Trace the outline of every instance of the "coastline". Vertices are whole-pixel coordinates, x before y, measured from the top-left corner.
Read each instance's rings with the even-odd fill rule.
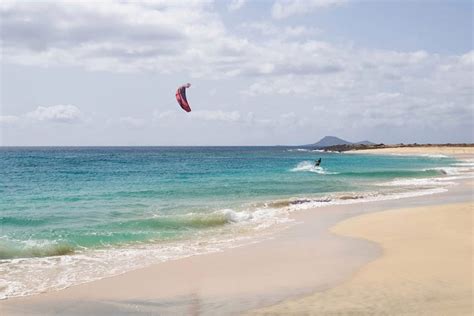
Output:
[[[7,0],[0,5],[2,44],[0,115],[0,316],[467,316],[474,316],[474,89],[473,3],[465,0],[438,1],[258,0],[43,0],[32,6],[29,0]]]
[[[382,255],[381,247],[376,242],[335,235],[330,232],[329,228],[350,217],[366,213],[425,205],[441,205],[464,201],[472,203],[472,182],[464,180],[460,185],[449,188],[448,192],[432,195],[395,200],[375,201],[345,205],[336,205],[294,212],[291,216],[297,223],[259,243],[228,249],[222,252],[202,255],[166,262],[112,277],[71,287],[60,291],[25,297],[11,298],[0,302],[0,309],[9,314],[117,314],[158,312],[165,314],[236,314],[319,292],[336,287]]]
[[[442,155],[451,156],[455,157],[459,159],[468,158],[472,158],[474,155],[474,147],[450,146],[435,146],[425,147],[419,146],[421,147],[395,147],[385,148],[369,149],[349,150],[344,153],[357,154],[384,154],[407,155]]]
[[[474,251],[472,235],[473,231],[474,205],[473,197],[474,189],[474,182],[470,179],[462,183],[470,193],[470,198],[462,200],[453,196],[452,190],[445,195],[448,199],[436,195],[432,205],[426,202],[411,208],[391,208],[387,210],[356,216],[340,222],[329,229],[335,234],[355,238],[359,238],[377,243],[382,249],[382,255],[359,270],[350,278],[338,286],[297,299],[290,299],[272,306],[250,311],[247,315],[294,315],[303,314],[332,315],[360,315],[375,314],[398,315],[471,315],[473,311],[473,289],[474,279],[472,268]],[[353,150],[347,153],[356,154],[437,155],[443,155],[472,160],[474,151],[472,147],[455,147],[437,146],[435,147],[407,147]]]
[[[296,214],[295,218],[298,223],[261,242],[221,252],[190,257],[173,261],[169,261],[116,276],[67,288],[63,290],[25,297],[10,298],[0,302],[0,307],[9,315],[53,314],[63,310],[70,314],[124,314],[132,312],[171,314],[231,314],[240,313],[250,309],[273,304],[289,297],[298,297],[335,285],[351,275],[359,268],[379,255],[379,248],[374,244],[363,241],[332,235],[327,228],[347,217],[364,211],[360,209],[355,209],[349,205],[317,209],[315,213],[310,210]],[[318,220],[311,221],[315,216]]]

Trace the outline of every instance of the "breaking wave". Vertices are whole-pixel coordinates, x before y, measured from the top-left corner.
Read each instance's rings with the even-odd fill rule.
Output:
[[[311,152],[311,150],[310,149],[300,148],[297,148],[293,149],[289,149],[286,151],[291,152]]]
[[[385,155],[394,156],[399,156],[406,157],[413,156],[417,157],[436,158],[450,158],[450,156],[442,154],[433,154],[415,153],[390,153]]]
[[[299,163],[298,164],[298,165],[290,170],[290,171],[295,172],[311,172],[321,174],[339,174],[336,172],[331,172],[324,169],[323,167],[319,166],[315,166],[314,162],[308,161],[303,161]]]
[[[9,240],[5,238],[0,238],[0,259],[28,258],[33,257],[42,257],[59,256],[72,254],[75,250],[73,246],[65,243],[58,243],[47,241],[42,242],[38,241],[23,241]]]

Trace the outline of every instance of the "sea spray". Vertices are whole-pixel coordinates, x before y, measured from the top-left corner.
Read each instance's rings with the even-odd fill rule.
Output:
[[[296,167],[292,168],[291,171],[296,172],[311,172],[321,174],[337,174],[337,172],[330,172],[326,170],[322,167],[320,166],[316,166],[314,162],[308,161],[303,161],[299,163],[298,163]]]

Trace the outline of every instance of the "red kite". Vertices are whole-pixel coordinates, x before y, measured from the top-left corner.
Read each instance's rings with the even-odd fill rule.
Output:
[[[188,83],[186,85],[180,86],[176,92],[176,99],[181,108],[187,112],[191,112],[191,109],[188,103],[186,96],[186,89],[190,87],[191,85],[192,84]]]

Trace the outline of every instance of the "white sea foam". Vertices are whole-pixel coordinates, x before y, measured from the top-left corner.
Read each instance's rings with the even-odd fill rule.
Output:
[[[461,163],[457,163],[451,164],[454,166],[472,167],[474,168],[474,162],[459,162]]]
[[[200,236],[184,242],[175,242],[156,244],[139,244],[128,247],[99,249],[101,250],[90,250],[70,255],[39,258],[28,258],[1,260],[2,274],[0,281],[0,299],[11,297],[23,296],[41,293],[47,291],[63,289],[70,286],[120,274],[156,263],[183,258],[191,256],[221,251],[226,248],[233,247],[258,241],[251,235],[217,234],[218,238]]]
[[[455,184],[454,182],[446,181],[445,178],[416,178],[412,179],[398,179],[387,182],[381,183],[378,185],[385,186],[419,186],[423,187],[440,186],[451,185]]]
[[[253,217],[252,213],[243,211],[238,212],[231,209],[224,209],[218,212],[224,214],[225,218],[230,222],[238,223],[239,222],[248,221],[252,219],[253,219]]]
[[[463,175],[470,174],[474,173],[474,165],[473,167],[467,166],[469,167],[463,166],[452,166],[450,167],[437,167],[426,169],[424,169],[424,171],[435,170],[439,171],[444,174],[447,175]]]
[[[395,156],[400,156],[407,157],[409,156],[414,157],[412,156],[418,157],[437,158],[450,158],[450,156],[442,154],[435,154],[417,153],[380,153],[384,155]]]
[[[228,220],[230,229],[212,230],[212,233],[204,233],[198,234],[190,240],[151,244],[136,244],[132,246],[117,248],[108,247],[103,249],[82,251],[75,254],[40,258],[31,258],[9,259],[0,261],[3,273],[0,279],[0,298],[30,295],[53,290],[58,290],[71,286],[120,274],[156,263],[183,258],[196,255],[218,252],[228,248],[232,248],[262,240],[269,227],[284,223],[291,223],[290,213],[295,211],[332,205],[342,205],[411,197],[444,192],[446,188],[438,187],[433,189],[423,190],[414,190],[390,194],[381,194],[377,192],[367,193],[340,193],[317,198],[312,197],[291,199],[286,202],[279,202],[283,207],[271,207],[275,202],[244,211],[237,211],[230,209],[217,210],[213,215],[222,215]],[[231,229],[235,226],[241,233],[243,228],[247,233],[241,234]],[[196,216],[196,214],[187,214],[184,216]]]
[[[312,151],[309,149],[301,148],[298,148],[294,149],[289,149],[286,151],[291,152],[308,152]]]
[[[322,149],[313,149],[301,148],[297,148],[295,149],[289,149],[286,151],[291,152],[309,152],[326,153],[338,153],[340,152],[328,150]]]
[[[288,215],[288,210],[268,207],[263,207],[240,211],[225,208],[208,214],[189,213],[181,216],[192,220],[209,220],[223,218],[229,224],[206,231],[199,231],[191,240],[155,243],[143,243],[120,247],[106,247],[102,249],[79,251],[70,255],[12,259],[0,260],[2,271],[0,282],[0,299],[37,294],[45,291],[58,290],[71,286],[120,274],[153,264],[197,255],[221,251],[227,248],[232,248],[261,240],[273,225],[292,222]],[[154,218],[165,216],[158,214],[154,214]]]
[[[367,193],[363,196],[358,195],[354,195],[354,198],[339,198],[336,196],[329,198],[325,200],[317,199],[307,199],[307,202],[299,204],[295,204],[290,206],[290,211],[300,210],[323,207],[330,205],[344,205],[360,203],[380,201],[391,200],[414,197],[429,195],[446,192],[448,189],[439,187],[439,188],[424,189],[393,193],[382,194],[377,192]]]
[[[298,164],[298,165],[290,170],[290,171],[295,172],[311,172],[321,174],[337,174],[337,172],[331,172],[324,169],[323,167],[319,166],[315,166],[314,162],[308,161],[303,161],[299,163]]]
[[[14,240],[24,248],[41,248],[57,246],[58,242],[57,241],[41,239],[31,239],[27,240]]]
[[[432,158],[449,158],[449,156],[448,155],[440,154],[417,154],[417,156]]]
[[[292,220],[288,218],[288,211],[282,208],[277,208],[265,206],[263,207],[257,207],[247,211],[238,211],[227,209],[220,210],[217,212],[224,214],[230,223],[235,224],[245,225],[250,224],[257,229],[268,228],[276,224],[291,222]]]
[[[407,179],[405,178],[399,179],[377,184],[383,186],[389,186],[412,187],[437,187],[451,185],[456,183],[452,181],[469,178],[474,178],[474,163],[471,161],[464,161],[462,162],[453,163],[451,166],[441,167],[435,167],[422,170],[425,171],[429,171],[434,170],[438,171],[446,176],[432,178],[423,178]]]

